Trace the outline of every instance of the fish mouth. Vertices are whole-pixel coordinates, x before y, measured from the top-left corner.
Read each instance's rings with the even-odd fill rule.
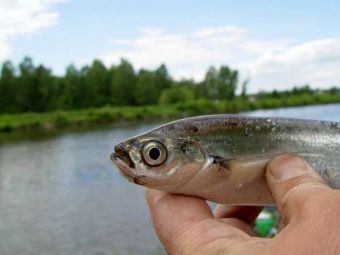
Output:
[[[131,168],[135,168],[135,165],[132,160],[129,154],[124,147],[124,144],[122,143],[118,144],[114,147],[114,153],[111,154],[111,160],[117,162],[117,159],[119,159],[124,162],[127,166]]]
[[[135,172],[135,165],[132,160],[124,146],[123,142],[114,147],[114,153],[112,153],[110,157],[113,162],[117,165],[118,169],[122,175],[126,177],[129,181],[139,185],[142,185],[144,186],[148,183],[143,179],[147,179],[147,177],[145,176],[138,176]]]

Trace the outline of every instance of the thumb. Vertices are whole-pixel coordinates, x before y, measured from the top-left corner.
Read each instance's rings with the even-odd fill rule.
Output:
[[[270,161],[268,165],[267,164],[266,178],[268,186],[283,218],[284,223],[286,224],[294,217],[303,216],[301,217],[306,217],[308,213],[312,213],[314,209],[313,204],[320,206],[320,202],[327,198],[329,194],[332,194],[332,190],[325,182],[302,158],[291,155],[286,155],[277,157]]]

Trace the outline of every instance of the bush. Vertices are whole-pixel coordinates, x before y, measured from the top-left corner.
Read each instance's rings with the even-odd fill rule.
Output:
[[[183,86],[175,86],[173,87],[162,91],[159,101],[162,104],[172,104],[182,102],[187,102],[193,99],[194,97],[194,92],[191,88]]]

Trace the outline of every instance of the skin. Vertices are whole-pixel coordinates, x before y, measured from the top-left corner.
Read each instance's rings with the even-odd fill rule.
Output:
[[[148,189],[146,191],[146,199],[149,206],[154,227],[160,240],[169,254],[178,254],[182,255],[191,254],[219,254],[253,255],[307,254],[312,255],[327,254],[340,254],[340,191],[332,190],[305,161],[298,157],[290,155],[283,155],[270,161],[266,169],[266,182],[282,217],[279,233],[272,239],[254,237],[251,226],[262,207],[230,206],[219,205],[213,213],[204,200],[197,198]]]

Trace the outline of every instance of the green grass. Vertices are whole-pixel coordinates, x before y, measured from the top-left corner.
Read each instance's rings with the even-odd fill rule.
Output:
[[[309,95],[290,96],[285,98],[265,98],[254,100],[250,100],[239,97],[233,100],[227,101],[212,101],[201,99],[170,105],[159,105],[127,107],[106,107],[94,109],[88,109],[72,111],[59,111],[40,113],[0,114],[0,133],[5,133],[13,131],[39,130],[59,129],[69,127],[104,125],[125,121],[150,120],[168,119],[202,114],[221,113],[235,113],[245,111],[260,109],[266,109],[307,105],[333,103],[340,102],[340,96],[329,94],[313,94]]]
[[[166,106],[162,107],[156,106],[150,106],[146,107],[107,107],[95,109],[91,109],[72,111],[58,111],[42,113],[31,113],[9,114],[4,114],[0,115],[0,132],[18,131],[22,131],[36,129],[46,129],[61,128],[71,126],[84,126],[94,124],[102,125],[122,121],[126,121],[144,119],[153,119],[172,116],[176,115],[176,110],[174,106]]]

